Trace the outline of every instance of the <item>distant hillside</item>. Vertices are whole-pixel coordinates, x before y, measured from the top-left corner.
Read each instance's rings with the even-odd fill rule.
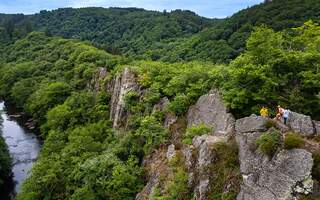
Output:
[[[224,62],[233,59],[244,50],[246,41],[250,34],[254,26],[264,24],[278,31],[281,30],[301,26],[306,21],[310,20],[318,21],[320,14],[320,0],[273,0],[272,2],[268,1],[266,2],[241,11],[228,18],[221,23],[217,23],[213,26],[204,30],[188,39],[185,39],[168,44],[162,49],[155,49],[152,54],[159,54],[165,61],[188,60],[207,60],[217,62]]]
[[[106,47],[108,51],[118,54],[122,53],[128,55],[138,55],[145,54],[148,48],[155,45],[156,42],[166,42],[174,40],[181,37],[187,37],[199,32],[206,27],[212,26],[216,20],[212,20],[201,17],[190,11],[175,10],[169,13],[165,12],[147,11],[143,9],[131,8],[82,8],[80,9],[66,8],[50,11],[42,11],[37,14],[29,16],[19,15],[0,15],[0,24],[8,24],[8,19],[13,24],[20,27],[25,26],[25,24],[31,24],[33,29],[47,32],[47,34],[61,36],[65,38],[70,38],[90,41],[101,47]]]
[[[173,62],[179,61],[202,60],[216,62],[227,62],[239,55],[245,48],[245,42],[254,26],[265,24],[276,30],[281,30],[302,25],[306,21],[312,19],[316,21],[320,15],[320,1],[316,0],[272,0],[241,11],[226,19],[222,20],[203,18],[190,11],[186,11],[178,10],[170,12],[165,12],[147,11],[143,9],[131,8],[85,8],[77,9],[67,8],[50,11],[42,11],[38,14],[26,16],[24,15],[0,15],[0,24],[10,30],[13,38],[18,38],[26,32],[31,30],[44,31],[48,35],[54,35],[61,36],[65,38],[72,38],[89,41],[100,48],[104,49],[114,54],[120,54],[136,58],[143,59],[159,60]],[[18,27],[19,31],[12,30],[12,26]]]

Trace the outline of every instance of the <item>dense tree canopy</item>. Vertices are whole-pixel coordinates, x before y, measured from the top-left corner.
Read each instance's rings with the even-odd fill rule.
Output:
[[[320,100],[319,96],[320,92],[319,50],[320,32],[320,27],[309,21],[302,26],[288,33],[280,32],[275,32],[271,29],[264,27],[256,28],[247,42],[247,51],[232,62],[220,78],[218,82],[227,105],[236,113],[242,115],[247,115],[253,112],[257,113],[262,104],[271,107],[279,104],[292,110],[310,115],[317,119],[320,119]]]
[[[265,24],[278,31],[294,27],[300,26],[306,21],[311,19],[315,20],[319,19],[320,3],[318,0],[274,0],[271,2],[263,3],[241,11],[228,18],[220,20],[203,18],[190,11],[177,10],[170,12],[157,12],[134,8],[88,8],[76,9],[68,8],[51,11],[42,11],[38,14],[25,16],[20,14],[18,15],[0,15],[0,27],[8,33],[6,38],[16,39],[19,38],[32,30],[42,31],[49,35],[55,35],[67,38],[89,41],[99,47],[105,49],[113,54],[120,54],[141,59],[168,61],[172,62],[197,60],[219,62],[228,62],[240,54],[245,48],[246,41],[254,27],[258,25]]]

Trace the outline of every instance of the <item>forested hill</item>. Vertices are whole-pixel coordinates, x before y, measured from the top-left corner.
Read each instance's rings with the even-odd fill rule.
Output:
[[[186,11],[178,10],[170,12],[165,12],[147,11],[143,9],[131,8],[85,8],[77,9],[67,8],[50,11],[43,11],[34,15],[0,15],[0,25],[5,28],[0,28],[0,32],[8,32],[10,37],[0,38],[0,42],[9,38],[18,38],[25,33],[32,30],[43,31],[50,35],[54,35],[61,36],[65,38],[74,38],[82,40],[90,41],[94,44],[114,54],[120,54],[136,58],[158,60],[174,62],[184,60],[204,60],[216,62],[226,62],[236,57],[245,47],[245,42],[254,26],[264,24],[276,30],[281,30],[302,25],[306,21],[312,19],[316,21],[320,15],[320,1],[316,0],[274,0],[271,2],[263,3],[241,11],[226,19],[220,20],[203,18],[190,11]]]
[[[155,50],[164,60],[175,61],[180,59],[185,60],[206,60],[216,62],[225,62],[233,59],[244,51],[246,42],[254,26],[265,25],[279,31],[290,28],[301,26],[305,21],[310,20],[318,21],[320,14],[320,1],[316,0],[274,0],[270,2],[263,3],[241,11],[226,19],[220,23],[217,23],[213,26],[204,30],[190,38],[175,42],[170,44],[168,49],[162,50]]]
[[[49,35],[55,35],[67,38],[86,40],[90,41],[94,44],[107,49],[110,52],[118,54],[123,53],[129,55],[141,55],[145,54],[148,48],[157,42],[164,41],[168,42],[183,37],[187,37],[197,33],[207,27],[212,26],[216,20],[212,20],[201,17],[190,11],[177,10],[170,12],[165,12],[147,11],[143,9],[133,8],[82,8],[78,9],[68,8],[64,8],[51,11],[42,11],[37,14],[28,16],[20,15],[0,15],[0,23],[7,27],[14,25],[23,28],[31,25],[34,30],[44,31]]]

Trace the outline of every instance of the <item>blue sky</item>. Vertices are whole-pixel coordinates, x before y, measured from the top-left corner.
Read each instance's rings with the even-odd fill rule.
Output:
[[[30,14],[38,12],[41,10],[50,10],[63,7],[77,7],[75,8],[92,6],[97,7],[108,7],[112,6],[123,7],[135,7],[144,8],[150,10],[157,10],[162,11],[165,9],[169,11],[176,9],[180,9],[191,10],[202,16],[213,18],[214,17],[222,18],[228,16],[230,16],[234,13],[240,10],[259,3],[263,2],[263,0],[0,0],[0,13],[19,13]]]

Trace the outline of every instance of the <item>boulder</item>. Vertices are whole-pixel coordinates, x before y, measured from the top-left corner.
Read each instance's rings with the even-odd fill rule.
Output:
[[[316,121],[314,120],[313,122],[315,130],[316,135],[320,135],[320,121]]]
[[[172,144],[168,146],[168,150],[167,151],[166,156],[169,161],[171,161],[174,156],[176,155],[175,146],[176,145]]]
[[[238,120],[237,119],[235,128],[237,133],[255,132],[260,131],[266,131],[267,129],[265,125],[268,120],[269,119],[264,117],[253,115],[249,116],[251,117],[246,117]]]
[[[199,125],[203,123],[208,126],[214,128],[212,134],[219,136],[224,136],[233,134],[234,128],[235,120],[231,113],[229,113],[227,109],[224,105],[219,93],[217,90],[213,90],[208,94],[200,97],[195,105],[190,107],[188,111],[187,118],[188,127],[195,125]]]
[[[293,200],[300,191],[305,194],[311,191],[310,186],[310,176],[313,164],[312,154],[307,151],[302,149],[284,150],[281,151],[272,158],[262,154],[259,150],[252,148],[257,138],[261,136],[262,132],[257,131],[255,132],[251,132],[254,130],[260,129],[260,126],[252,126],[252,122],[247,119],[243,119],[236,125],[241,124],[237,129],[236,139],[239,149],[240,170],[243,178],[243,182],[241,186],[241,190],[237,197],[237,200],[261,200],[259,199],[268,200]],[[245,129],[246,121],[251,128]],[[256,121],[262,123],[260,119]]]
[[[212,150],[214,144],[221,142],[226,142],[227,139],[225,137],[221,137],[209,135],[204,135],[200,136],[196,136],[193,140],[193,145],[197,151],[198,153],[198,168],[203,168],[209,165],[213,162],[214,157],[214,153]]]
[[[294,132],[299,133],[303,136],[312,136],[315,134],[315,130],[313,122],[310,116],[308,116],[301,114],[293,112],[290,112],[287,125],[291,128]]]
[[[122,73],[116,76],[112,81],[109,86],[109,89],[111,93],[110,110],[110,119],[113,120],[113,128],[117,128],[121,127],[122,123],[127,116],[126,117],[127,114],[125,108],[124,96],[130,91],[135,91],[139,93],[139,87],[137,83],[137,78],[135,73],[129,68],[125,68]]]

